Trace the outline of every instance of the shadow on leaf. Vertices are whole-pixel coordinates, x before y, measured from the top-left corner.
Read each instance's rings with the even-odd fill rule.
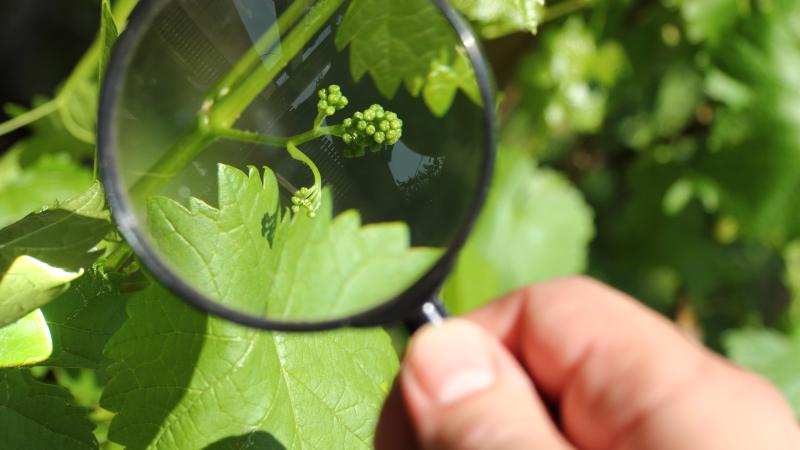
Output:
[[[204,450],[284,450],[287,448],[270,434],[262,431],[255,432],[236,436],[231,436],[220,440],[204,448]]]

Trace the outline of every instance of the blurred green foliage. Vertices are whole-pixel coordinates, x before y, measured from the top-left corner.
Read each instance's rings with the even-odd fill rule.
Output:
[[[798,302],[797,243],[789,244],[800,236],[800,76],[800,4],[790,0],[666,0],[643,2],[598,1],[592,9],[542,28],[537,47],[524,57],[515,81],[509,88],[518,92],[504,129],[504,140],[567,174],[584,193],[596,216],[596,237],[592,245],[588,272],[626,291],[678,321],[716,350],[727,351],[734,360],[775,380],[797,407],[800,372],[796,368],[800,322]]]

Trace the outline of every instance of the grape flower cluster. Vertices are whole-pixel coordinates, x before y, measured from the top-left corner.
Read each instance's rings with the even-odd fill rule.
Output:
[[[373,152],[377,152],[388,146],[394,145],[401,138],[403,122],[394,112],[388,111],[379,105],[374,104],[365,110],[354,113],[352,117],[343,121],[344,132],[341,137],[346,145],[344,157],[354,157],[363,156],[367,149]]]

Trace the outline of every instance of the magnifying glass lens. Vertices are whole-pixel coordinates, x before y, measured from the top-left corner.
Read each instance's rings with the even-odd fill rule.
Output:
[[[412,0],[397,11],[365,11],[374,2],[241,0],[218,2],[183,0],[153,2],[137,11],[111,61],[105,92],[101,127],[104,176],[120,227],[151,273],[172,287],[176,286],[202,307],[278,322],[322,323],[362,313],[392,300],[424,278],[463,237],[486,178],[486,113],[471,61],[461,39],[439,7],[431,1]],[[420,23],[381,17],[385,14],[413,17],[405,8],[424,8]],[[422,56],[416,53],[421,35],[430,42]],[[439,23],[426,36],[413,27]]]

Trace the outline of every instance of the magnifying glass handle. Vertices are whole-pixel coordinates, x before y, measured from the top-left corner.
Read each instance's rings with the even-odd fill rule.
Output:
[[[450,315],[439,297],[434,295],[431,299],[424,303],[422,305],[415,313],[405,319],[404,323],[410,334],[412,334],[419,328],[429,323],[435,325],[440,323]]]

